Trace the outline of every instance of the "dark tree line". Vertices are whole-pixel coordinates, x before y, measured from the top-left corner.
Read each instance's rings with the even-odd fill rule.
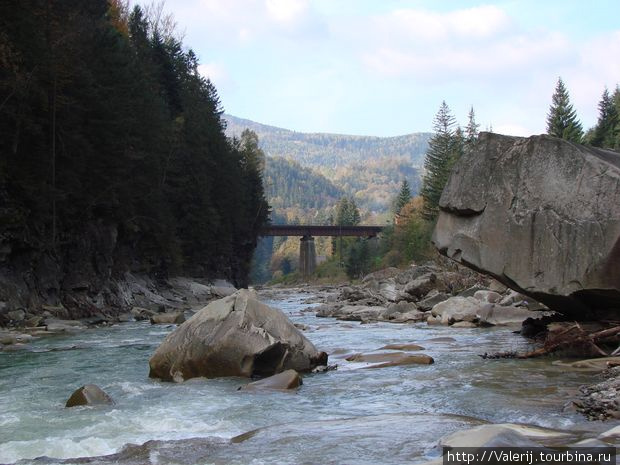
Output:
[[[479,124],[476,123],[475,114],[472,106],[468,115],[468,123],[464,131],[458,126],[456,120],[447,104],[443,101],[434,119],[433,124],[434,133],[430,140],[424,164],[425,171],[422,187],[420,194],[424,201],[423,215],[427,220],[434,221],[439,213],[439,203],[441,195],[454,165],[466,151],[473,150],[477,141]]]
[[[569,93],[562,79],[559,78],[555,89],[547,118],[547,134],[569,140],[573,142],[587,144],[597,147],[620,150],[620,87],[616,86],[613,94],[605,87],[598,105],[598,119],[596,125],[588,130],[585,134],[570,101]]]
[[[102,0],[9,0],[0,2],[0,242],[11,242],[13,251],[26,248],[44,251],[62,261],[62,256],[89,223],[114,224],[118,232],[117,242],[131,257],[117,271],[127,268],[155,273],[183,272],[205,276],[225,276],[243,284],[259,230],[269,216],[261,179],[262,162],[250,133],[237,140],[226,139],[216,87],[199,75],[197,57],[167,30],[147,18],[140,6],[126,12],[123,2]]]

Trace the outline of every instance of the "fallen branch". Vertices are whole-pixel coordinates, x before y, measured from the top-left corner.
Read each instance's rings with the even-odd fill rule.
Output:
[[[611,337],[620,334],[620,326],[617,326],[589,334],[585,334],[585,333],[570,340],[566,340],[548,343],[543,347],[527,353],[516,356],[521,359],[532,358],[548,354],[556,351],[562,348],[579,344],[580,343],[595,344],[600,341]],[[607,357],[607,354],[599,348],[600,352]]]
[[[574,325],[560,332],[554,337],[554,341],[546,342],[544,346],[538,349],[522,354],[513,351],[490,353],[485,353],[479,356],[484,359],[524,359],[533,358],[549,354],[561,349],[580,344],[586,344],[591,346],[602,356],[606,357],[610,355],[599,347],[596,343],[620,334],[620,324],[611,328],[588,334],[587,334],[576,321]],[[580,335],[573,335],[570,339],[562,337],[574,330],[578,330]],[[610,354],[617,355],[620,351],[620,347]]]

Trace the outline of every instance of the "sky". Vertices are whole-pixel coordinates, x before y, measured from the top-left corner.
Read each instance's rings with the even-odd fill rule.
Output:
[[[620,0],[534,0],[489,2],[425,0],[167,0],[166,10],[174,15],[186,46],[193,48],[201,61],[200,72],[216,85],[225,112],[240,117],[297,131],[389,136],[432,130],[433,119],[444,99],[461,125],[465,127],[471,106],[481,127],[499,133],[524,136],[546,132],[546,117],[558,77],[562,77],[584,129],[592,127],[597,121],[597,105],[605,86],[612,90],[620,83]]]

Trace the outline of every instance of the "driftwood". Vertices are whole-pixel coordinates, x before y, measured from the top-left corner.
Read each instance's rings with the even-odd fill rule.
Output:
[[[562,349],[576,346],[582,344],[588,345],[594,348],[596,352],[603,356],[609,356],[610,354],[601,349],[597,344],[620,334],[620,324],[600,331],[587,334],[576,321],[574,325],[554,335],[553,340],[546,341],[543,347],[537,349],[526,353],[520,354],[516,352],[499,352],[492,354],[484,354],[479,356],[485,359],[515,358],[520,359],[533,358],[549,354]],[[572,334],[575,332],[579,334]]]

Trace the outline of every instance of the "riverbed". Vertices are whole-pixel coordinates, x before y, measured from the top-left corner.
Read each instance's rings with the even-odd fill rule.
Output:
[[[283,310],[294,322],[307,327],[304,333],[318,348],[330,354],[330,364],[338,364],[336,370],[304,376],[304,385],[295,392],[259,392],[237,391],[247,380],[239,378],[194,379],[181,384],[166,383],[148,378],[148,359],[173,326],[153,326],[146,322],[135,322],[36,340],[27,351],[0,352],[0,464],[46,456],[51,458],[36,463],[56,463],[63,459],[93,457],[79,463],[296,464],[389,464],[420,463],[438,457],[437,439],[449,433],[485,423],[523,423],[568,431],[574,439],[591,437],[619,423],[590,422],[565,407],[580,385],[592,382],[592,374],[570,370],[551,364],[551,359],[525,360],[485,360],[477,356],[486,352],[531,350],[529,342],[506,328],[453,328],[423,324],[357,323],[316,317],[304,301],[310,295],[288,290],[265,295],[264,302]],[[363,364],[348,362],[344,358],[354,353],[367,353],[392,343],[417,343],[425,348],[420,352],[433,356],[435,364],[369,369]],[[73,390],[87,383],[97,384],[113,397],[115,405],[102,408],[80,407],[65,410],[64,405]]]

